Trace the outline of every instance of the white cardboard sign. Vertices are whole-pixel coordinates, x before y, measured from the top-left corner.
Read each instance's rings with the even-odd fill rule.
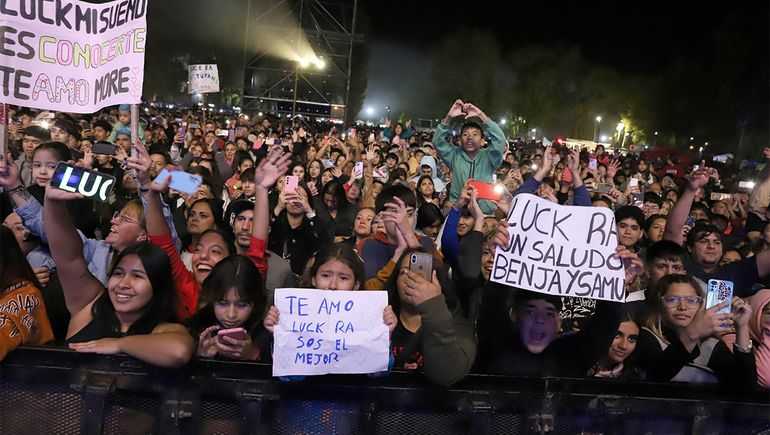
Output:
[[[387,303],[387,291],[338,291],[284,288],[275,290],[275,305],[280,313],[279,323],[274,330],[273,376],[368,373],[387,371],[389,359],[389,331],[383,320],[383,313]]]

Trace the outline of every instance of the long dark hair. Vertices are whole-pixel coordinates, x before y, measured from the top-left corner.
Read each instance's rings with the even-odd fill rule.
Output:
[[[241,300],[245,301],[253,306],[251,315],[242,326],[253,338],[262,326],[262,317],[266,303],[265,279],[252,261],[247,257],[240,255],[233,255],[222,260],[216,264],[211,272],[201,285],[199,307],[198,312],[187,322],[191,332],[195,338],[206,328],[219,323],[215,315],[214,306],[217,301],[224,300],[230,289],[234,289]]]
[[[436,271],[437,277],[449,311],[454,314],[460,310],[460,304],[454,293],[453,288],[444,263],[436,255],[432,255],[433,263],[433,270]],[[401,265],[406,258],[413,253],[418,252],[427,252],[422,248],[408,248],[401,256],[398,260],[389,280],[384,284],[389,295],[389,302],[397,316],[400,312],[401,302],[398,292],[397,281],[401,273]]]
[[[324,246],[316,253],[301,279],[300,283],[300,287],[305,288],[313,288],[312,281],[321,266],[329,261],[336,260],[341,262],[351,268],[354,274],[354,278],[358,283],[358,289],[363,288],[366,281],[364,264],[363,261],[354,248],[347,244],[338,243],[340,244],[329,244]]]
[[[336,210],[341,211],[350,205],[350,204],[346,197],[345,191],[342,185],[338,180],[335,179],[330,181],[325,185],[323,186],[321,194],[322,200],[326,194],[329,193],[334,197],[335,201],[335,206]]]
[[[129,327],[126,335],[143,334],[149,334],[159,323],[168,322],[176,322],[177,304],[175,287],[171,273],[171,263],[163,249],[147,242],[141,242],[127,247],[116,256],[110,275],[121,261],[127,256],[134,255],[139,258],[152,287],[152,296],[141,317]],[[94,321],[100,322],[111,331],[120,333],[120,324],[109,296],[109,288],[93,304],[92,313]]]
[[[33,284],[39,289],[41,287],[33,271],[21,249],[11,229],[2,225],[0,240],[0,249],[2,264],[0,267],[0,294],[9,288],[24,281],[27,281]]]

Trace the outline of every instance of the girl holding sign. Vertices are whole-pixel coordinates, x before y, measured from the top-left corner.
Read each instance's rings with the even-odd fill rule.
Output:
[[[300,281],[300,287],[335,291],[340,290],[344,291],[361,290],[365,277],[363,261],[353,248],[346,244],[337,244],[327,245],[320,249],[310,262],[311,266]],[[264,327],[272,333],[279,322],[280,313],[276,306],[271,306],[264,320]],[[391,335],[396,326],[397,320],[392,306],[388,305],[383,312],[383,322],[387,325]]]

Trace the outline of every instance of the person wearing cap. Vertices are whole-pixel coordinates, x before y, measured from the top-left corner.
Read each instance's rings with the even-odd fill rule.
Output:
[[[30,186],[32,182],[32,162],[34,151],[40,144],[51,140],[51,135],[49,130],[39,126],[29,126],[23,131],[22,147],[22,151],[15,163],[19,171],[24,186]]]
[[[434,144],[441,158],[452,171],[451,188],[449,194],[450,201],[454,202],[458,199],[465,183],[468,179],[489,183],[493,181],[492,176],[502,162],[506,144],[505,135],[501,128],[482,111],[472,104],[456,100],[445,118],[437,127],[434,137]],[[466,120],[461,129],[460,138],[460,147],[455,146],[447,139],[450,135],[450,128],[449,124],[452,120],[464,116]],[[489,201],[480,201],[480,208],[486,214],[492,213],[496,208],[495,204]],[[485,128],[490,136],[489,146],[482,148],[485,142],[484,135]],[[468,120],[468,118],[478,118],[483,124]]]
[[[254,214],[254,203],[246,199],[239,199],[230,203],[225,213],[225,229],[233,233],[237,254],[245,256],[250,247],[252,226]],[[276,288],[286,288],[295,287],[298,282],[297,276],[292,274],[291,266],[288,261],[270,250],[266,250],[268,267],[265,285],[267,292],[267,308],[273,305],[274,292]]]
[[[117,135],[120,129],[125,129],[129,131],[128,135],[130,139],[131,117],[131,113],[130,105],[126,104],[119,105],[118,120],[114,125],[111,133],[107,140],[111,142],[115,143]],[[145,137],[145,128],[138,122],[138,137]]]
[[[119,146],[128,154],[130,154],[131,146],[131,134],[130,129],[123,127],[113,130],[113,132],[115,135],[114,144]]]

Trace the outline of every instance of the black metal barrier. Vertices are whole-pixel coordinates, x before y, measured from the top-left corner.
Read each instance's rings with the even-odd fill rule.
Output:
[[[285,382],[271,377],[270,365],[208,360],[194,361],[182,370],[166,370],[148,366],[128,357],[78,354],[63,349],[23,348],[9,355],[0,367],[0,434],[250,434],[351,434],[514,434],[518,433],[597,434],[770,434],[770,399],[767,393],[733,396],[713,387],[665,383],[629,383],[598,379],[528,378],[472,375],[451,388],[434,387],[415,374],[393,373],[380,378],[358,375],[313,377],[300,382]]]

